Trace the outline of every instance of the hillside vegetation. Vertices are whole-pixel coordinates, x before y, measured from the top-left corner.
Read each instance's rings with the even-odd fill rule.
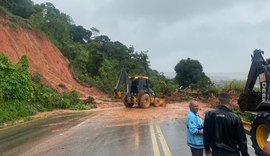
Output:
[[[136,52],[134,47],[128,47],[118,41],[111,41],[109,37],[105,35],[99,35],[99,30],[95,28],[88,30],[81,26],[76,25],[69,16],[61,12],[50,3],[34,5],[31,0],[5,0],[0,2],[0,26],[1,30],[0,35],[1,53],[7,54],[2,56],[12,66],[17,66],[15,62],[19,62],[23,58],[27,60],[29,68],[23,68],[24,72],[33,75],[29,80],[29,84],[25,84],[29,90],[30,97],[27,97],[25,92],[19,89],[18,96],[26,97],[23,99],[12,98],[8,99],[1,99],[2,103],[5,107],[1,107],[1,111],[5,112],[3,116],[1,115],[0,123],[31,115],[39,111],[50,110],[54,108],[61,108],[82,109],[89,108],[87,104],[85,108],[81,106],[82,102],[78,100],[80,96],[91,97],[96,97],[106,95],[95,88],[107,93],[111,94],[116,84],[121,67],[126,67],[129,71],[129,75],[137,74],[150,76],[151,80],[151,86],[156,93],[160,95],[162,88],[161,84],[165,84],[170,90],[174,90],[175,86],[172,80],[167,79],[160,73],[150,68],[147,51]],[[4,93],[6,88],[19,88],[23,87],[8,80],[5,89],[3,85],[0,91]],[[12,114],[12,110],[19,110],[18,105],[22,106],[21,113],[16,114]],[[2,79],[11,79],[6,76]],[[91,98],[87,100],[92,102]],[[30,112],[24,111],[29,109]],[[12,72],[17,73],[13,69]]]
[[[128,47],[118,41],[111,41],[109,37],[105,35],[99,35],[99,30],[96,28],[92,28],[88,30],[82,26],[75,24],[71,17],[61,12],[51,3],[39,4],[35,4],[35,6],[31,0],[11,0],[7,1],[1,1],[0,5],[16,16],[23,18],[23,20],[28,29],[36,30],[44,32],[49,39],[56,45],[65,57],[69,60],[72,70],[77,81],[90,87],[94,86],[105,92],[110,93],[112,92],[117,81],[119,73],[122,67],[129,69],[129,74],[132,75],[136,74],[147,75],[151,78],[152,83],[152,87],[156,92],[160,92],[160,86],[161,82],[165,82],[172,86],[172,83],[157,71],[151,69],[149,63],[147,51],[143,51],[137,52],[133,46]]]
[[[95,107],[93,99],[90,97],[84,101],[80,100],[79,93],[75,91],[62,93],[61,94],[52,88],[41,83],[41,77],[35,76],[31,76],[28,70],[29,66],[27,57],[25,55],[15,64],[9,61],[9,59],[4,54],[0,54],[0,109],[0,125],[6,122],[11,121],[32,115],[40,111],[46,111],[51,110],[56,108],[67,109],[89,109]]]
[[[115,86],[117,82],[120,70],[124,67],[128,70],[128,75],[145,75],[149,77],[151,82],[150,86],[158,96],[162,96],[169,95],[177,90],[193,90],[187,94],[183,94],[182,99],[190,100],[194,94],[206,97],[216,96],[224,88],[219,88],[213,85],[208,77],[204,74],[203,69],[198,60],[193,60],[189,58],[180,60],[175,68],[176,76],[175,80],[166,78],[163,74],[151,68],[148,56],[148,51],[136,51],[134,46],[127,46],[118,41],[112,41],[108,36],[100,34],[100,30],[93,27],[89,30],[80,25],[76,25],[70,16],[60,11],[51,3],[34,4],[31,0],[2,0],[0,3],[0,51],[6,55],[1,55],[0,66],[0,78],[1,82],[0,87],[0,98],[1,104],[0,115],[0,124],[9,121],[29,116],[37,112],[51,110],[55,108],[72,109],[89,109],[95,107],[94,98],[103,96],[107,94],[112,94]],[[85,101],[80,100],[81,96],[87,97]]]

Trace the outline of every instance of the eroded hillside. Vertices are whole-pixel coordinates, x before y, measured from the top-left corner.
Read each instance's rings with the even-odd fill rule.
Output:
[[[69,62],[62,54],[57,47],[52,44],[49,39],[44,36],[41,32],[36,32],[26,29],[22,28],[18,26],[15,28],[10,26],[9,21],[5,19],[0,17],[0,53],[6,53],[9,58],[13,61],[17,62],[24,54],[28,56],[29,60],[30,68],[30,72],[33,74],[41,74],[44,78],[46,82],[54,88],[60,91],[67,91],[76,90],[85,96],[93,96],[95,97],[103,95],[103,93],[94,88],[89,88],[81,85],[74,79],[71,71],[69,67]],[[67,89],[62,89],[64,88],[58,86],[65,86]]]

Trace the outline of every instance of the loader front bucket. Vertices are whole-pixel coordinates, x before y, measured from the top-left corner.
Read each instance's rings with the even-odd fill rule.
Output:
[[[159,98],[155,98],[154,105],[156,107],[162,106],[165,107],[166,106],[166,102],[165,99]]]

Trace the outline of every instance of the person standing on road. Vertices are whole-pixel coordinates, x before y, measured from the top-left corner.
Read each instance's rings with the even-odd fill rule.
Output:
[[[247,149],[247,141],[242,122],[239,116],[233,113],[229,108],[230,98],[229,94],[225,93],[221,93],[219,96],[219,100],[220,102],[216,109],[210,111],[206,113],[204,123],[204,133],[203,133],[205,153],[206,156],[210,156],[212,152],[212,156],[240,156],[239,149],[242,156],[249,156]]]
[[[187,115],[187,143],[191,150],[192,156],[203,156],[203,147],[204,149],[203,140],[203,124],[202,120],[197,113],[199,109],[198,103],[194,101],[190,101],[189,106],[190,110]]]

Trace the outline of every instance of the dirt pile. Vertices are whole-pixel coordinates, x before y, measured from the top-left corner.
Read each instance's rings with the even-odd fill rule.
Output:
[[[52,44],[49,39],[44,36],[41,32],[36,32],[22,28],[18,26],[15,28],[11,27],[9,21],[1,17],[0,18],[0,53],[6,53],[9,58],[16,63],[20,59],[22,55],[27,55],[29,60],[30,68],[30,72],[33,74],[41,74],[44,78],[46,82],[54,88],[60,91],[67,91],[76,90],[85,96],[90,96],[99,97],[105,94],[101,92],[94,88],[89,88],[81,85],[74,79],[70,69],[68,60],[64,57],[57,47]],[[58,85],[67,87],[64,89]]]

